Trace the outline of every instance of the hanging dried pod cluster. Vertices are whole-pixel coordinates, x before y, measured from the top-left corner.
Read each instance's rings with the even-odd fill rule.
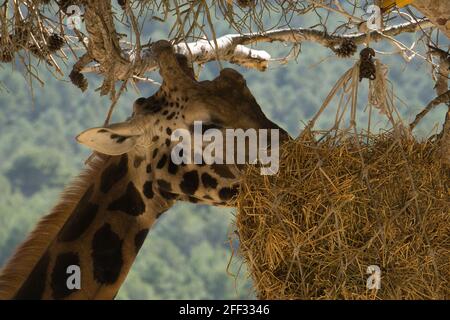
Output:
[[[349,39],[344,39],[339,45],[331,47],[331,49],[338,57],[343,58],[347,58],[352,56],[356,53],[357,49],[357,46],[353,40]]]

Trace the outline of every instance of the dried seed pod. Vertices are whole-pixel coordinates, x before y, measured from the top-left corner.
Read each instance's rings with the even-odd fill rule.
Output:
[[[126,8],[126,0],[117,0],[117,2],[120,6],[122,9],[123,10],[127,9]]]
[[[54,52],[59,50],[64,46],[65,42],[64,38],[59,35],[55,33],[53,33],[47,38],[48,49],[50,52]]]
[[[332,47],[331,50],[339,57],[343,58],[347,58],[353,56],[357,50],[357,46],[353,40],[349,39],[344,39],[341,44],[336,47]]]
[[[360,72],[359,81],[360,81],[364,78],[370,79],[371,80],[375,80],[376,78],[376,68],[374,62],[372,58],[375,56],[375,52],[372,48],[369,47],[363,48],[360,53],[360,59],[359,74]]]
[[[361,60],[370,60],[375,56],[375,52],[372,48],[368,47],[365,48],[360,51],[360,56]]]
[[[44,44],[40,43],[40,48],[34,44],[29,46],[29,51],[37,57],[41,59],[45,59],[48,54],[46,47],[44,47]]]
[[[87,89],[88,85],[87,79],[85,78],[83,74],[76,70],[72,70],[69,76],[70,79],[72,83],[82,90],[83,92]]]
[[[238,5],[239,6],[245,8],[254,6],[256,4],[256,0],[238,0],[236,1]]]
[[[7,63],[12,61],[14,57],[13,53],[11,52],[7,49],[3,50],[0,50],[0,62],[2,62]]]
[[[12,41],[12,36],[8,34],[8,37],[4,38],[0,37],[0,62],[10,62],[13,60],[14,56],[14,50],[11,45],[15,42]]]

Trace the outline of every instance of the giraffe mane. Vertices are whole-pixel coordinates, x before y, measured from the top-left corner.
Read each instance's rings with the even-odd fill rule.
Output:
[[[108,156],[96,156],[88,162],[86,167],[82,171],[64,190],[61,194],[59,201],[48,214],[41,218],[37,225],[27,238],[16,250],[14,254],[0,271],[0,300],[13,298],[13,296],[27,278],[47,248],[56,236],[71,214],[76,205],[80,200],[84,192],[96,178],[98,174],[109,158]]]

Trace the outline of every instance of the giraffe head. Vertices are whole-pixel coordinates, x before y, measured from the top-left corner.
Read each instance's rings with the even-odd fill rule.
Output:
[[[204,203],[216,205],[229,205],[238,188],[240,170],[236,165],[195,163],[187,163],[175,164],[172,157],[174,148],[178,143],[171,139],[173,132],[182,129],[190,134],[192,142],[195,128],[194,124],[201,122],[203,131],[212,128],[218,129],[225,134],[225,129],[278,129],[282,139],[287,137],[287,133],[266,117],[248,88],[242,75],[232,69],[223,69],[218,77],[211,81],[196,81],[186,56],[175,54],[172,45],[166,41],[159,41],[153,45],[153,52],[158,62],[163,82],[160,90],[150,97],[137,99],[134,103],[132,115],[127,121],[86,130],[77,137],[78,141],[103,154],[114,155],[127,154],[134,166],[138,175],[146,177],[141,181],[142,191],[149,199],[158,194],[167,200],[185,200],[196,203]]]
[[[200,162],[176,164],[172,158],[180,141],[172,141],[172,133],[182,129],[190,139],[195,141],[195,121],[202,121],[203,129],[216,128],[221,132],[231,129],[279,129],[280,138],[288,135],[275,124],[266,118],[238,72],[225,68],[215,80],[200,82],[196,81],[185,57],[175,54],[171,45],[166,40],[154,44],[154,53],[160,67],[163,83],[159,91],[149,98],[140,98],[135,101],[131,117],[124,122],[86,130],[77,137],[78,141],[107,156],[96,158],[67,190],[59,203],[39,224],[28,240],[24,242],[0,275],[0,298],[31,299],[109,299],[114,297],[124,280],[151,226],[158,217],[178,200],[222,206],[234,205],[232,200],[239,187],[240,173],[237,166],[232,164],[207,164],[202,157]],[[68,288],[68,267],[79,266],[78,288]],[[240,146],[246,149],[251,145],[244,143]]]

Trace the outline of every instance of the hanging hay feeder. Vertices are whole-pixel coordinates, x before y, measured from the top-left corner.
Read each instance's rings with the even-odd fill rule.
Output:
[[[253,279],[258,298],[265,299],[450,299],[450,167],[440,161],[438,141],[417,142],[406,129],[397,124],[389,131],[377,135],[356,131],[354,125],[355,101],[351,101],[351,130],[340,130],[338,121],[331,131],[325,133],[312,130],[312,125],[318,114],[297,139],[286,142],[280,149],[280,164],[278,175],[262,176],[258,168],[249,165],[243,178],[241,192],[237,199],[238,212],[236,222],[241,254]],[[377,101],[377,108],[392,120],[394,113],[388,92],[381,100],[379,91],[372,82],[370,101]],[[359,61],[337,83],[343,89],[348,84],[353,84],[351,90],[343,90],[355,99],[359,80]],[[330,95],[319,112],[319,115],[331,100]],[[386,85],[385,79],[378,79],[379,85]],[[373,287],[375,275],[380,281]],[[335,95],[339,88],[334,87],[331,94]],[[377,76],[383,73],[378,65]],[[343,118],[338,114],[336,120]],[[337,111],[345,110],[345,106]]]

